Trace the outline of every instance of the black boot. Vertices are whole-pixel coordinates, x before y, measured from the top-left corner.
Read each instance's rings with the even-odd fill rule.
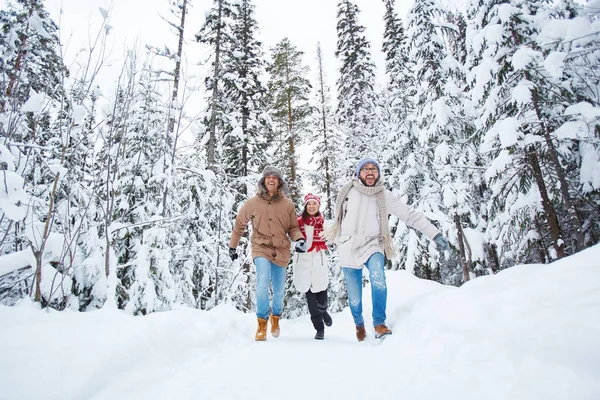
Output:
[[[324,338],[324,331],[322,330],[318,330],[320,331],[317,331],[314,338],[317,340],[323,340]]]
[[[322,313],[322,317],[324,324],[328,327],[332,326],[332,319],[330,315],[329,315],[327,311],[326,311]]]

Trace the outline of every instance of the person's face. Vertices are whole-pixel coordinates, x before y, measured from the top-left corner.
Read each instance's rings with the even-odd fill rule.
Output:
[[[377,181],[379,177],[379,173],[376,165],[371,163],[366,163],[360,171],[360,178],[363,183],[367,186],[374,186]]]
[[[277,176],[273,175],[267,175],[265,178],[265,188],[266,188],[268,192],[272,194],[277,192],[279,184],[279,179]]]
[[[306,204],[306,209],[307,213],[311,216],[315,216],[319,211],[319,204],[317,201],[313,200],[309,200]]]

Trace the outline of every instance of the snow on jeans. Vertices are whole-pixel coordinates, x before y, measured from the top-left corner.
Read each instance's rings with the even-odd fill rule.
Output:
[[[369,277],[371,284],[371,292],[373,308],[372,311],[373,327],[385,323],[386,316],[387,289],[384,268],[384,257],[382,253],[377,252],[370,256],[365,265],[369,273]],[[362,314],[362,276],[363,270],[358,268],[342,267],[347,287],[349,300],[350,309],[356,326],[364,326],[364,321]]]
[[[262,257],[257,257],[253,259],[255,265],[257,274],[256,293],[256,314],[258,318],[268,319],[269,315],[269,286],[272,282],[273,294],[273,299],[271,307],[271,312],[276,316],[280,316],[282,312],[284,297],[284,289],[285,285],[286,269],[273,263],[266,258]]]

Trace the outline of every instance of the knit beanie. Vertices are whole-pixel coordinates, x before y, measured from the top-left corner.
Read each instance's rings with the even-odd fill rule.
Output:
[[[281,172],[277,167],[268,165],[269,166],[264,167],[262,174],[262,177],[265,178],[270,175],[276,176],[277,177],[281,180],[283,179],[282,176]]]
[[[321,201],[320,197],[311,193],[308,193],[304,198],[304,203],[305,207],[308,201],[313,200],[317,202],[319,206],[321,205]]]
[[[362,159],[358,162],[358,163],[356,167],[355,174],[356,176],[360,176],[360,172],[363,167],[367,164],[374,164],[376,167],[379,174],[381,174],[379,163],[373,158],[367,157]]]
[[[287,183],[283,180],[281,171],[275,166],[268,165],[264,168],[262,172],[262,176],[258,183],[259,191],[266,190],[264,183],[267,176],[276,176],[279,181],[279,190],[283,192],[287,196],[289,193],[289,189]]]

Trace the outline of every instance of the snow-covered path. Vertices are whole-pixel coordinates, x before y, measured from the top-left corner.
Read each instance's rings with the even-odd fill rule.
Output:
[[[14,308],[0,307],[0,399],[272,399],[364,399],[369,398],[402,399],[600,399],[600,270],[596,260],[600,259],[600,245],[552,265],[517,266],[494,276],[475,279],[461,288],[446,287],[416,278],[403,271],[388,273],[388,321],[394,333],[382,342],[372,338],[372,329],[368,329],[369,339],[362,343],[356,341],[349,309],[333,315],[334,325],[326,330],[326,340],[317,342],[308,316],[282,321],[282,335],[262,343],[254,342],[255,318],[227,306],[220,306],[208,312],[184,308],[135,318],[114,309],[86,313],[64,312],[41,312],[29,303]],[[369,290],[364,293],[366,326],[370,328]]]

